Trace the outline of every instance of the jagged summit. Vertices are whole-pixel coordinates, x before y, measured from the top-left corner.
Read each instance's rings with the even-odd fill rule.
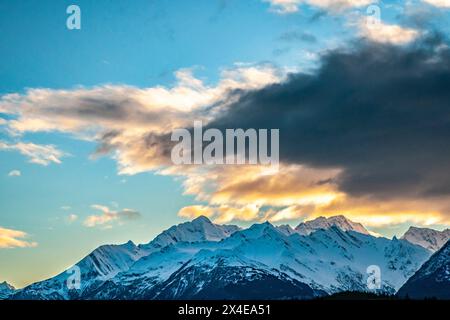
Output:
[[[295,231],[290,225],[286,224],[285,225],[281,225],[277,227],[278,230],[284,234],[288,236],[296,233],[296,229]]]
[[[10,285],[8,282],[4,281],[0,283],[0,290],[4,289],[15,290],[14,286]]]
[[[66,283],[68,275],[64,272],[57,276],[14,292],[9,298],[16,299],[134,299],[192,299],[200,297],[229,299],[234,298],[273,298],[282,297],[299,298],[345,291],[367,291],[367,267],[374,264],[380,267],[383,273],[382,292],[394,293],[407,281],[432,254],[429,250],[404,240],[370,236],[364,227],[341,216],[327,218],[323,217],[302,223],[295,231],[287,225],[275,226],[269,222],[257,223],[245,229],[236,226],[215,224],[206,217],[201,216],[193,220],[176,225],[164,231],[149,243],[137,246],[131,241],[121,245],[108,245],[99,247],[77,264],[81,268],[82,288],[77,291],[67,289]],[[226,287],[233,291],[227,292],[215,289]],[[267,291],[267,280],[274,286]]]
[[[5,299],[7,298],[15,292],[15,288],[7,282],[5,281],[1,283],[0,284],[0,299]]]
[[[323,229],[328,229],[334,226],[339,228],[344,231],[353,231],[365,234],[369,235],[369,233],[362,224],[354,222],[348,219],[342,215],[334,216],[328,218],[324,217],[319,217],[313,220],[304,222],[299,224],[295,229],[298,233],[304,235],[308,235],[318,230]]]
[[[199,216],[191,221],[191,223],[213,224],[209,218],[203,215],[202,215],[200,216]]]
[[[428,228],[422,228],[411,226],[407,231],[401,238],[410,242],[414,244],[419,245],[433,252],[435,252],[441,248],[450,238],[450,229],[448,229],[441,231],[436,230]]]
[[[153,248],[161,248],[179,242],[188,242],[211,241],[221,241],[240,229],[238,226],[232,225],[220,225],[212,223],[206,216],[199,216],[193,220],[176,225],[164,231],[148,244],[139,246],[140,248],[146,250],[146,249],[153,250]]]

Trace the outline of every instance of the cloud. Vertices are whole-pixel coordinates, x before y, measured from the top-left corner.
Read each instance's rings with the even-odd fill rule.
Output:
[[[213,209],[209,207],[205,206],[196,205],[194,206],[190,206],[184,207],[179,211],[178,215],[181,217],[189,219],[193,219],[200,216],[212,217],[215,213]]]
[[[78,215],[74,214],[71,214],[67,216],[67,219],[69,223],[76,222],[74,221],[78,220]]]
[[[91,207],[102,212],[100,215],[90,215],[85,219],[84,224],[87,227],[95,227],[100,225],[106,227],[112,227],[111,223],[116,222],[122,222],[128,220],[132,220],[140,218],[142,216],[139,212],[132,209],[124,209],[120,211],[112,211],[109,207],[100,205],[92,205]]]
[[[209,206],[190,206],[182,208],[178,213],[181,217],[191,219],[202,215],[210,217],[217,223],[227,223],[231,221],[270,221],[274,223],[284,221],[296,221],[306,219],[311,219],[321,216],[333,216],[342,214],[354,220],[359,221],[370,227],[381,227],[406,223],[425,226],[450,224],[450,200],[446,199],[439,200],[399,198],[384,199],[380,201],[369,196],[353,196],[346,194],[339,190],[337,177],[342,173],[338,170],[315,169],[294,165],[282,164],[277,172],[262,166],[230,166],[199,168],[192,168],[186,172],[172,168],[165,174],[178,175],[184,175],[184,187],[187,194],[195,195],[197,200],[209,202]]]
[[[200,201],[206,201],[214,205],[222,205],[243,206],[249,204],[254,204],[260,206],[283,206],[320,204],[329,203],[340,195],[333,181],[339,174],[341,170],[331,169],[316,169],[295,165],[281,165],[276,171],[266,166],[246,165],[248,166],[194,166],[187,168],[181,166],[168,168],[160,173],[182,178],[186,194],[193,195]]]
[[[34,242],[29,242],[21,239],[28,237],[26,236],[28,236],[25,232],[16,230],[8,229],[0,227],[0,248],[17,248],[32,247],[36,247],[38,243]]]
[[[293,74],[288,80],[243,95],[207,125],[213,128],[280,128],[281,154],[280,171],[271,174],[267,168],[255,166],[234,167],[180,168],[169,167],[161,173],[181,177],[187,194],[197,195],[197,200],[209,202],[215,219],[228,222],[231,218],[239,220],[239,216],[218,211],[221,206],[236,209],[251,205],[255,208],[246,216],[256,220],[279,221],[342,214],[375,227],[407,223],[422,225],[448,225],[450,221],[450,174],[450,155],[445,147],[450,139],[448,102],[450,98],[447,88],[450,84],[450,51],[442,38],[437,34],[405,47],[379,43],[365,43],[351,50],[334,50],[323,56],[321,67],[313,74]]]
[[[10,177],[20,177],[21,175],[21,171],[19,170],[13,170],[9,172],[8,175]]]
[[[422,0],[425,2],[434,6],[444,8],[450,8],[450,1],[448,0]]]
[[[273,210],[272,210],[268,212],[268,218],[271,222],[275,222],[292,220],[296,220],[307,217],[307,214],[305,214],[304,208],[300,206],[290,206],[277,211]]]
[[[56,131],[74,133],[88,140],[94,140],[103,134],[111,132],[120,132],[128,128],[127,135],[151,132],[160,134],[192,122],[193,117],[203,117],[202,113],[195,112],[224,102],[224,97],[229,98],[230,93],[236,90],[248,90],[257,89],[280,80],[281,72],[269,65],[250,66],[238,65],[234,68],[223,70],[221,79],[216,86],[209,86],[193,76],[192,70],[186,69],[176,72],[177,83],[170,88],[159,86],[144,89],[127,86],[113,86],[109,85],[92,88],[80,88],[72,90],[30,89],[24,95],[14,94],[4,95],[0,101],[0,106],[5,113],[16,115],[18,119],[8,120],[8,128],[15,133]]]
[[[259,220],[259,207],[255,205],[249,205],[238,207],[233,207],[225,205],[213,207],[203,206],[191,206],[185,207],[180,210],[178,214],[180,217],[192,219],[199,216],[207,216],[214,219],[214,223],[222,224],[227,223],[233,221],[252,221]]]
[[[72,90],[30,89],[24,94],[10,94],[0,97],[0,109],[4,112],[13,115],[14,119],[8,121],[7,127],[10,132],[16,135],[21,135],[28,132],[61,132],[68,133],[80,139],[97,142],[99,146],[94,156],[100,156],[112,153],[119,165],[119,171],[123,174],[132,174],[156,169],[169,163],[170,134],[173,129],[191,126],[194,120],[202,120],[206,122],[214,116],[219,110],[235,100],[240,93],[261,88],[268,84],[278,82],[284,77],[284,72],[270,65],[250,65],[238,64],[233,68],[221,71],[221,78],[215,86],[211,86],[194,77],[191,70],[181,70],[176,73],[177,83],[171,87],[158,86],[144,89],[126,86],[103,86],[89,89],[79,88]],[[0,148],[19,151],[30,157],[34,163],[47,164],[52,161],[58,163],[63,154],[51,146],[40,146],[22,143],[13,145],[3,143]]]
[[[288,80],[245,95],[212,122],[208,126],[222,129],[232,127],[245,128],[280,128],[280,160],[285,163],[301,164],[309,167],[339,169],[343,171],[334,180],[340,191],[354,195],[368,195],[378,198],[407,196],[412,197],[450,196],[450,177],[449,173],[450,154],[445,147],[450,139],[448,128],[450,116],[448,106],[450,93],[447,89],[450,84],[450,50],[442,44],[442,39],[434,37],[405,48],[383,44],[366,43],[353,50],[333,50],[323,57],[321,68],[314,74],[294,74]]]
[[[417,38],[420,34],[420,32],[416,30],[402,27],[398,25],[390,24],[386,24],[382,22],[370,23],[364,19],[362,19],[359,24],[360,31],[360,35],[370,40],[375,42],[396,44],[400,44],[400,45],[409,43]]]
[[[21,134],[37,131],[58,131],[98,143],[95,156],[110,155],[116,160],[120,174],[133,174],[149,171],[171,176],[181,182],[186,193],[207,205],[181,208],[179,215],[186,218],[207,214],[217,222],[270,220],[275,222],[309,217],[343,214],[372,226],[410,222],[424,225],[449,223],[450,213],[450,154],[447,147],[450,136],[449,119],[450,52],[445,40],[438,36],[421,38],[403,46],[380,42],[363,42],[350,48],[331,50],[320,56],[320,63],[314,72],[286,74],[267,66],[242,66],[223,72],[217,85],[208,85],[184,71],[177,75],[178,81],[174,86],[142,89],[122,86],[105,86],[91,89],[81,88],[70,90],[30,90],[22,95],[13,94],[1,98],[0,107],[16,116],[6,124],[11,131]],[[276,173],[262,166],[173,166],[170,160],[171,143],[169,138],[172,128],[191,126],[194,120],[203,120],[206,126],[224,130],[228,128],[280,128],[280,168]],[[107,207],[95,206],[103,213],[89,216],[83,223],[87,226],[110,226],[134,215],[131,210],[114,211]]]
[[[374,3],[374,0],[264,0],[262,1],[270,3],[271,9],[275,12],[282,14],[287,14],[294,13],[298,11],[300,5],[304,4],[332,11],[339,11],[350,8],[355,7],[359,7],[367,5]]]
[[[29,162],[41,165],[46,166],[52,163],[61,164],[61,158],[67,154],[57,149],[52,145],[39,145],[32,143],[28,143],[20,142],[13,144],[9,144],[3,141],[0,141],[0,150],[11,151],[17,151],[23,155],[29,158]]]
[[[275,222],[286,220],[313,219],[322,216],[331,217],[329,216],[343,215],[355,221],[360,222],[369,227],[384,227],[405,224],[427,226],[432,226],[439,225],[444,226],[450,224],[450,218],[448,214],[448,210],[449,200],[431,204],[427,200],[392,199],[382,202],[363,197],[358,198],[350,197],[342,197],[334,200],[327,204],[306,207],[304,206],[291,206],[283,208],[279,210],[270,210],[261,216],[268,220]]]

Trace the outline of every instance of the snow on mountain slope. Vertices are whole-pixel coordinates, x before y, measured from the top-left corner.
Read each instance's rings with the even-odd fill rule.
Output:
[[[129,269],[109,281],[94,295],[86,298],[93,299],[145,299],[162,298],[166,299],[187,298],[199,298],[206,292],[211,292],[212,286],[199,287],[197,283],[207,283],[214,282],[216,287],[222,285],[208,277],[207,273],[219,270],[225,274],[234,274],[229,279],[235,277],[240,279],[241,267],[245,266],[263,273],[265,277],[282,277],[284,280],[277,284],[285,288],[285,279],[295,280],[296,288],[305,286],[313,290],[315,294],[332,293],[345,290],[367,291],[367,266],[376,265],[381,268],[382,291],[393,293],[410,277],[431,254],[428,250],[403,240],[380,238],[351,231],[345,232],[334,226],[327,230],[321,229],[307,236],[303,236],[296,233],[288,236],[268,222],[253,225],[249,228],[238,232],[219,242],[178,243],[142,258]],[[182,282],[186,287],[180,288]],[[231,294],[228,298],[237,297]],[[197,275],[196,283],[193,275]]]
[[[279,225],[281,226],[277,226],[276,228],[283,233],[288,236],[298,232],[289,225]]]
[[[410,227],[407,232],[403,235],[401,239],[403,239],[415,244],[419,245],[434,252],[440,249],[450,238],[450,228],[442,231],[438,231],[433,229],[426,228]]]
[[[5,281],[1,283],[0,284],[0,300],[6,299],[15,292],[15,288],[11,285]]]
[[[430,258],[404,285],[397,294],[402,297],[408,296],[413,299],[436,298],[450,300],[450,240],[445,245]]]
[[[144,255],[139,248],[132,242],[130,241],[122,245],[109,245],[101,246],[76,265],[83,270],[89,270],[92,275],[93,270],[97,276],[103,279],[108,279],[120,272],[126,270],[136,261]]]
[[[241,229],[234,225],[221,225],[213,224],[207,217],[201,216],[192,221],[183,223],[172,227],[164,231],[148,244],[139,246],[141,249],[148,250],[153,253],[155,249],[159,249],[178,242],[188,242],[211,241],[219,241],[230,236],[232,234]]]
[[[186,263],[202,250],[217,250],[219,242],[201,242],[193,243],[181,242],[166,247],[161,250],[148,255],[142,258],[138,261],[127,271],[123,272],[104,284],[98,291],[89,296],[90,299],[142,299],[151,295],[155,286],[165,281]]]
[[[32,285],[13,296],[18,299],[136,299],[219,298],[253,298],[309,297],[313,295],[331,293],[347,290],[367,291],[367,267],[375,265],[381,269],[382,291],[393,293],[406,282],[432,254],[429,250],[404,240],[379,238],[361,232],[361,228],[353,225],[351,231],[343,231],[349,225],[341,219],[332,219],[326,226],[303,235],[286,227],[276,227],[269,223],[255,224],[248,229],[240,230],[233,226],[220,226],[212,224],[207,218],[201,217],[189,223],[180,224],[165,231],[148,244],[139,246],[130,243],[120,246],[105,246],[98,249],[79,263],[82,273],[82,289],[77,291],[64,289],[67,274],[62,274],[52,279]],[[257,296],[258,285],[260,291],[266,293],[265,297]],[[266,284],[271,284],[273,290],[267,290]],[[108,252],[110,248],[115,248],[114,252]],[[224,288],[220,292],[215,288]]]
[[[335,216],[327,218],[325,217],[319,217],[313,220],[304,222],[299,224],[295,229],[295,230],[302,235],[308,235],[313,232],[322,229],[328,229],[334,226],[339,228],[344,231],[353,231],[358,232],[364,234],[370,234],[360,223],[353,222],[349,220],[344,216],[340,215],[341,216]]]
[[[214,252],[203,250],[176,272],[166,281],[156,286],[148,298],[157,299],[212,299],[239,299],[310,299],[323,293],[319,292],[279,271],[272,269],[267,266],[256,261],[252,261],[235,254],[233,250],[218,250]]]
[[[381,268],[382,276],[382,281],[385,291],[394,292],[413,274],[430,255],[428,251],[418,246],[413,245],[406,241],[394,239],[379,238],[352,231],[345,232],[335,226],[327,230],[321,229],[307,236],[296,234],[286,236],[271,225],[267,223],[260,225],[255,225],[248,229],[237,233],[223,241],[225,247],[229,243],[247,258],[263,263],[271,267],[285,272],[292,277],[309,285],[314,288],[324,290],[330,293],[343,290],[366,290],[367,268],[372,265],[377,265]],[[238,237],[242,243],[237,244]]]
[[[200,217],[190,222],[184,223],[174,226],[158,235],[154,240],[147,244],[137,246],[131,241],[122,245],[106,245],[98,248],[75,265],[80,268],[81,290],[68,290],[66,282],[71,274],[64,272],[50,279],[33,284],[21,290],[13,296],[17,299],[68,299],[94,295],[97,292],[99,287],[103,286],[105,282],[122,272],[126,271],[139,259],[161,250],[178,242],[184,242],[191,243],[201,241],[208,241],[215,242],[227,237],[239,229],[237,226],[215,225],[207,217]]]
[[[35,283],[16,292],[13,297],[15,299],[66,299],[77,298],[92,290],[105,281],[115,276],[120,272],[127,270],[133,263],[143,256],[141,250],[132,242],[130,241],[121,245],[105,245],[96,249],[72,267],[56,276],[47,280]],[[79,270],[81,290],[70,289],[67,283],[68,279],[75,279],[70,277],[76,274]]]

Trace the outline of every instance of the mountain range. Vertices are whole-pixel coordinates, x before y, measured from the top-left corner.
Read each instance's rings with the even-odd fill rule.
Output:
[[[412,228],[399,240],[373,236],[360,224],[341,216],[326,218],[322,217],[299,224],[295,229],[288,226],[275,226],[267,222],[253,225],[245,230],[233,225],[216,225],[203,216],[191,221],[174,226],[164,231],[148,244],[136,245],[130,241],[121,245],[107,245],[99,247],[71,268],[50,279],[35,283],[19,290],[7,291],[2,298],[17,299],[160,299],[168,300],[177,299],[308,299],[344,291],[369,291],[368,282],[374,267],[380,271],[380,280],[377,292],[393,294],[407,286],[416,277],[426,281],[437,278],[432,288],[439,288],[444,282],[440,281],[448,272],[448,252],[441,248],[449,238],[448,231],[441,232],[429,229]],[[76,270],[79,275],[79,287],[68,286],[67,283]],[[426,278],[419,273],[430,275],[431,271],[422,271],[421,265],[425,266],[433,260],[433,274]],[[449,287],[444,286],[442,290],[447,291]]]

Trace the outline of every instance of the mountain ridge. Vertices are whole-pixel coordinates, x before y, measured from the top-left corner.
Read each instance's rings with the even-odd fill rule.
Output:
[[[430,259],[424,263],[421,267],[400,289],[397,294],[399,297],[407,297],[413,299],[418,299],[433,298],[449,300],[450,298],[450,240],[445,245],[430,257]]]
[[[421,246],[434,252],[438,251],[444,244],[450,240],[450,229],[446,229],[442,231],[440,231],[428,228],[422,228],[411,226],[405,233],[401,238],[410,242]]]
[[[320,229],[328,229],[333,226],[336,226],[345,231],[354,231],[359,232],[365,234],[370,234],[369,232],[362,224],[354,222],[348,219],[342,215],[329,217],[328,218],[321,216],[315,219],[300,223],[295,229],[298,232],[303,235],[308,235],[311,233]]]
[[[4,282],[0,283],[0,299],[5,299],[12,295],[16,290],[14,287],[7,282],[6,281],[2,281]]]
[[[222,298],[215,288],[221,287],[229,294],[228,298],[242,299],[261,298],[257,293],[257,287],[270,296],[270,292],[263,290],[264,280],[272,284],[273,298],[301,298],[306,299],[348,290],[367,291],[367,268],[372,265],[378,265],[382,271],[381,291],[392,294],[397,291],[431,254],[429,250],[401,239],[380,238],[353,230],[354,224],[340,218],[330,220],[340,223],[330,223],[307,234],[296,232],[291,228],[275,226],[268,222],[253,225],[246,229],[230,226],[215,225],[207,217],[199,217],[190,222],[186,222],[167,229],[147,244],[137,245],[130,241],[121,245],[108,245],[99,247],[77,264],[81,271],[81,286],[79,290],[66,288],[67,273],[63,272],[55,277],[33,284],[13,294],[10,298],[15,299],[195,299],[211,296],[214,292]],[[239,289],[239,281],[246,284],[247,292]],[[252,297],[247,293],[254,292]],[[249,276],[243,281],[244,275]]]

